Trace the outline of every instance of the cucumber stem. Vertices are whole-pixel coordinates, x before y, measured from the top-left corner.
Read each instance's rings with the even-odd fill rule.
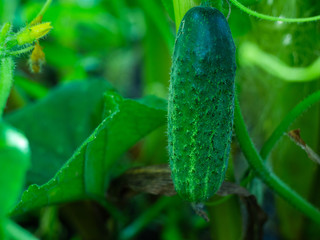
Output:
[[[276,17],[259,13],[250,9],[246,7],[236,0],[230,0],[234,5],[244,12],[245,12],[250,15],[254,16],[261,19],[272,21],[277,21],[291,23],[298,23],[307,22],[316,21],[320,20],[320,15],[315,16],[311,17],[301,18],[292,18],[280,17]]]
[[[265,143],[261,149],[260,154],[263,160],[267,159],[271,151],[283,134],[287,131],[289,127],[296,119],[299,116],[315,103],[319,101],[320,101],[320,89],[307,97],[293,108],[286,116],[283,120],[274,131],[272,134]]]
[[[10,54],[7,55],[13,56],[17,56],[22,54],[27,53],[34,49],[34,45],[30,46],[16,51],[12,51],[8,53]]]
[[[6,105],[7,99],[9,95],[10,91],[13,81],[13,73],[14,63],[12,57],[4,57],[6,58],[2,58],[0,64],[0,118],[1,118]]]
[[[262,147],[260,151],[260,155],[264,162],[265,161],[266,161],[268,157],[272,150],[279,140],[284,134],[288,129],[291,124],[304,112],[310,107],[314,104],[320,101],[320,90],[319,90],[311,94],[293,108],[286,116],[273,132],[269,138],[267,140]],[[250,171],[246,178],[242,180],[241,185],[245,186],[252,181],[255,176],[251,171]]]
[[[36,17],[37,18],[44,15],[45,11],[46,12],[50,5],[52,1],[53,0],[46,0],[46,1],[42,8]]]
[[[177,32],[178,32],[179,26],[181,21],[183,17],[189,9],[200,4],[200,0],[173,0],[174,11],[175,15],[176,31]]]
[[[255,43],[247,42],[243,42],[238,49],[239,60],[241,65],[246,66],[251,66],[249,65],[257,66],[265,71],[270,74],[284,81],[293,82],[304,82],[316,80],[320,77],[320,57],[317,58],[313,63],[306,67],[292,67],[288,65],[277,57],[261,50]]]
[[[7,36],[10,31],[11,27],[11,24],[9,23],[5,23],[5,25],[4,23],[0,32],[0,46],[3,45],[5,40]]]
[[[264,183],[276,192],[277,194],[317,223],[320,224],[320,211],[303,198],[293,190],[280,179],[270,170],[264,165],[263,160],[257,151],[250,138],[244,122],[239,103],[236,97],[235,106],[235,129],[238,140],[241,148],[247,160],[251,167]]]

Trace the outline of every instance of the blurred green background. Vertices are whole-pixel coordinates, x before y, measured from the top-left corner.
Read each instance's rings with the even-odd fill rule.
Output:
[[[10,114],[44,98],[55,87],[74,81],[88,81],[94,79],[102,79],[109,82],[125,98],[138,98],[148,95],[166,98],[170,76],[171,56],[173,50],[175,34],[175,25],[170,1],[152,0],[54,0],[42,20],[52,22],[53,29],[47,37],[40,41],[46,55],[46,63],[41,74],[34,74],[29,71],[27,54],[17,60],[15,72],[15,83],[9,99],[6,114]],[[227,240],[242,239],[245,235],[247,214],[241,201],[236,195],[219,202],[222,197],[215,196],[209,202],[217,204],[208,204],[207,209],[211,221],[207,223],[193,212],[189,205],[176,196],[172,197],[160,197],[141,193],[125,202],[111,207],[120,212],[124,218],[117,219],[95,202],[81,201],[46,207],[20,216],[14,219],[20,224],[41,239],[219,239]],[[320,88],[320,76],[311,81],[289,82],[278,76],[264,70],[253,64],[245,64],[245,55],[238,54],[236,86],[245,120],[252,138],[258,150],[287,113],[306,96]],[[248,41],[254,44],[267,54],[271,54],[292,67],[306,67],[313,63],[320,55],[320,22],[314,22],[301,24],[277,22],[270,22],[251,17],[236,8],[232,7],[229,23],[238,50]],[[263,229],[263,239],[319,239],[320,227],[309,220],[283,200],[276,196],[259,181],[255,179],[248,189],[257,196],[257,200],[269,217]],[[317,185],[320,181],[319,167],[307,157],[306,153],[294,144],[288,137],[284,136],[273,151],[268,163],[281,179],[316,206],[320,208],[320,195]],[[121,161],[130,166],[141,166],[168,163],[167,150],[166,127],[164,126],[151,133],[121,157]],[[263,0],[259,1],[240,1],[256,11],[275,16],[306,17],[320,14],[320,2],[316,0],[298,0],[284,1]],[[10,20],[17,30],[35,17],[44,2],[33,0],[28,1],[2,0],[0,4],[0,13],[1,24]],[[302,137],[315,152],[320,153],[319,138],[319,104],[313,106],[291,126],[291,130],[300,128]],[[248,168],[235,139],[226,180],[240,182]],[[42,120],[34,118],[34,125]],[[260,239],[252,235],[246,239]]]

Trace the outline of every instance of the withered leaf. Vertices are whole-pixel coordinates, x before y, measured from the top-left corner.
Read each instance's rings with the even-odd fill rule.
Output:
[[[117,196],[122,198],[126,195],[134,195],[140,193],[147,193],[151,194],[158,195],[172,196],[177,194],[174,187],[171,177],[171,173],[170,169],[168,165],[150,165],[152,166],[139,167],[130,169],[123,174],[112,182],[108,194],[112,196],[113,195],[123,194],[123,196]],[[222,186],[216,194],[220,196],[225,196],[233,194],[246,197],[251,195],[246,189],[234,183],[228,182],[223,182]]]
[[[268,218],[267,214],[264,212],[257,202],[257,201],[254,195],[249,195],[251,196],[241,197],[241,199],[246,207],[246,213],[247,211],[245,222],[246,231],[245,229],[244,239],[247,240],[262,240],[263,238],[263,227]]]
[[[130,169],[123,174],[112,182],[110,188],[108,192],[108,196],[113,197],[120,199],[126,198],[139,193],[147,193],[151,194],[158,195],[172,196],[176,194],[171,177],[171,173],[168,165],[154,165],[150,166],[140,167]]]
[[[293,142],[300,147],[305,151],[309,158],[310,159],[315,162],[319,164],[320,164],[320,158],[305,142],[301,137],[300,133],[300,129],[296,129],[288,132],[288,135]]]
[[[151,166],[139,167],[130,169],[112,182],[107,195],[108,199],[113,199],[117,201],[122,201],[139,193],[146,193],[160,195],[172,196],[176,194],[171,177],[171,172],[168,165],[153,165]],[[259,239],[262,235],[262,229],[267,217],[264,212],[257,203],[256,198],[248,192],[248,190],[235,183],[228,182],[224,182],[216,195],[225,196],[236,193],[244,202],[247,210],[246,239]],[[204,209],[203,204],[191,204],[196,213],[207,221],[210,221]]]
[[[251,194],[248,190],[235,183],[229,182],[224,181],[217,193],[217,195],[222,196],[226,196],[231,194],[235,194],[239,196],[246,197],[250,196]]]

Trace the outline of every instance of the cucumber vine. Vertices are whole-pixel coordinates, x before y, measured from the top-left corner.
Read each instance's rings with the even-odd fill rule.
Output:
[[[272,21],[277,21],[291,23],[299,23],[316,21],[320,20],[320,15],[315,16],[311,17],[301,18],[294,18],[280,17],[276,17],[264,14],[259,13],[252,10],[246,7],[238,1],[236,0],[230,0],[230,2],[234,4],[237,7],[248,14],[256,17],[262,19]]]
[[[280,179],[269,169],[265,166],[264,161],[267,157],[277,142],[295,119],[310,106],[320,100],[320,91],[318,91],[309,96],[299,104],[291,111],[266,142],[262,149],[260,155],[257,151],[249,135],[244,121],[242,115],[239,103],[236,95],[235,113],[235,117],[234,121],[235,125],[235,131],[241,148],[251,168],[258,177],[281,197],[298,209],[311,219],[320,224],[320,211],[313,206],[293,190]],[[298,23],[315,21],[320,20],[320,15],[318,16],[303,18],[286,18],[270,16],[253,11],[243,5],[236,0],[230,0],[232,4],[249,14],[262,19],[272,21],[278,21],[292,23]],[[191,8],[198,4],[192,1],[173,0],[174,5],[175,19],[176,24],[178,27],[184,14]],[[247,183],[251,180],[253,175],[249,175],[249,179],[247,179],[242,183]],[[209,1],[202,1],[203,3],[207,3]]]
[[[256,44],[249,42],[245,42],[240,45],[238,49],[239,60],[241,65],[246,66],[254,65],[259,67],[270,74],[276,77],[285,81],[292,82],[303,82],[312,81],[320,77],[320,56],[310,65],[306,67],[292,67],[287,65],[278,58],[261,50]]]
[[[320,101],[320,90],[318,90],[307,97],[293,108],[286,116],[282,121],[275,129],[271,135],[265,142],[260,151],[260,155],[263,160],[265,162],[272,150],[280,139],[288,129],[291,124],[310,107],[316,103]],[[246,178],[242,180],[242,185],[245,186],[253,179],[254,176],[251,172]]]
[[[289,187],[270,170],[263,164],[263,158],[259,154],[254,146],[254,145],[248,134],[242,115],[238,99],[236,97],[235,112],[235,127],[236,135],[238,139],[240,146],[246,158],[252,169],[259,177],[262,181],[272,189],[280,196],[302,212],[309,217],[319,224],[320,224],[320,211],[313,206],[307,201]],[[279,137],[279,134],[274,135]]]

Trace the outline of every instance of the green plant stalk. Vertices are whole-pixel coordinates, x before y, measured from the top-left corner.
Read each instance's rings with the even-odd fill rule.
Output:
[[[124,229],[122,231],[120,235],[120,239],[124,240],[128,239],[132,239],[135,236],[149,223],[156,217],[160,214],[162,210],[168,206],[172,201],[172,199],[168,197],[162,197],[152,206],[139,217],[128,226]]]
[[[154,1],[146,0],[139,0],[140,4],[153,22],[158,29],[159,31],[162,35],[167,45],[169,50],[172,54],[173,51],[174,43],[174,36],[171,31],[170,26],[167,21],[165,16],[159,7]]]
[[[236,0],[230,0],[234,5],[243,11],[250,15],[266,20],[273,21],[277,21],[291,23],[298,23],[315,21],[320,20],[320,15],[315,16],[311,17],[301,18],[295,18],[277,17],[271,16],[259,13],[252,10],[246,7]]]
[[[9,95],[13,81],[13,73],[14,63],[12,57],[6,57],[1,59],[0,68],[0,118],[1,118],[6,105],[7,99]]]
[[[39,239],[35,237],[29,232],[11,220],[7,219],[5,223],[5,229],[11,240],[37,240]]]
[[[5,23],[2,28],[0,34],[0,46],[3,45],[6,38],[11,29],[11,24],[9,23]]]
[[[223,10],[223,1],[226,1],[224,0],[202,0],[201,3],[202,6],[204,6],[208,7],[213,6],[219,10],[221,13]]]
[[[315,92],[307,97],[293,108],[286,116],[278,126],[273,132],[266,142],[265,142],[260,151],[260,155],[263,160],[265,162],[274,147],[279,140],[288,129],[291,124],[304,112],[312,105],[320,101],[320,90]],[[255,176],[251,171],[247,176],[247,177],[242,180],[241,183],[242,186],[245,186],[250,183]]]
[[[19,56],[19,55],[27,53],[34,49],[34,46],[33,45],[16,51],[12,51],[7,54],[9,56]]]
[[[46,1],[42,8],[36,17],[37,18],[44,15],[45,11],[46,12],[50,5],[52,1],[53,0],[46,0]]]
[[[219,11],[222,11],[223,7],[223,0],[218,0],[217,7]]]
[[[269,155],[271,151],[283,134],[287,131],[289,127],[296,119],[298,117],[312,105],[320,101],[320,89],[307,97],[293,108],[286,116],[283,120],[274,131],[272,134],[265,143],[261,149],[260,154],[261,158],[265,160],[266,160]]]
[[[122,224],[127,221],[127,217],[116,207],[112,204],[110,202],[106,201],[106,199],[100,196],[96,195],[90,195],[90,199],[91,198],[99,203],[118,223]]]
[[[278,58],[261,50],[257,45],[249,42],[246,42],[240,45],[238,52],[241,65],[256,65],[270,74],[279,78],[286,81],[295,82],[303,82],[315,80],[320,77],[320,57],[315,60],[312,64],[307,67],[291,67],[287,65]]]
[[[188,10],[193,7],[199,5],[200,0],[173,0],[174,11],[175,15],[176,31],[177,32],[179,28],[180,23],[183,17]]]
[[[162,3],[166,10],[170,18],[175,21],[174,13],[173,4],[172,0],[162,0]]]
[[[320,211],[313,206],[303,198],[299,195],[283,182],[272,172],[265,166],[261,157],[258,153],[251,140],[248,133],[242,116],[241,111],[238,100],[236,97],[235,106],[235,129],[238,140],[241,148],[247,160],[251,167],[264,183],[276,192],[277,194],[317,223],[320,224]]]

